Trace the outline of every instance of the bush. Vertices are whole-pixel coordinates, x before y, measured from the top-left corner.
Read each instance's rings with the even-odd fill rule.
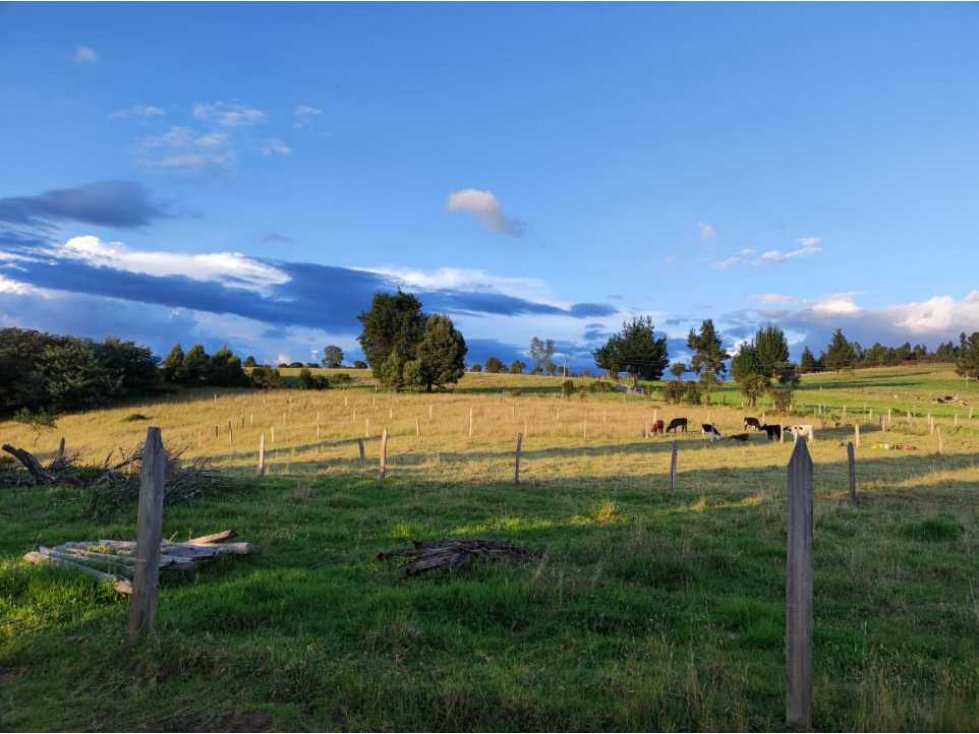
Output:
[[[41,409],[37,411],[32,411],[27,408],[23,408],[14,413],[13,420],[16,422],[28,425],[34,428],[55,428],[57,417],[55,413]]]
[[[355,360],[352,366],[356,369],[367,369],[368,365],[365,361],[359,360]]]
[[[684,382],[679,380],[673,380],[665,383],[663,390],[663,396],[665,401],[669,404],[679,404],[683,399],[686,390]]]
[[[683,401],[690,405],[697,405],[701,404],[702,398],[702,394],[700,386],[697,382],[689,381],[684,384]]]
[[[597,380],[592,382],[588,386],[588,390],[592,392],[601,393],[610,393],[615,391],[615,384],[606,380]]]
[[[128,415],[121,420],[124,422],[136,422],[149,420],[149,417],[141,413],[133,413]]]
[[[788,412],[792,402],[793,392],[791,388],[786,386],[773,386],[768,389],[769,394],[773,401],[776,410],[780,412]]]
[[[324,376],[314,376],[309,368],[303,368],[299,374],[299,389],[310,390],[321,390],[330,388],[330,382],[328,378]]]
[[[331,386],[335,387],[351,385],[353,383],[353,379],[348,373],[340,373],[330,377]]]
[[[482,372],[483,368],[481,364],[477,363],[471,366],[470,371],[478,373]]]
[[[257,367],[252,370],[251,379],[254,387],[267,390],[277,388],[281,385],[281,376],[278,369],[267,367]]]
[[[575,387],[573,381],[569,379],[562,380],[561,388],[562,396],[566,397],[570,397],[575,391]]]

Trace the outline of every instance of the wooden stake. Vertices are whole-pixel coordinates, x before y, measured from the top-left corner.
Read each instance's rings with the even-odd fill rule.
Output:
[[[369,418],[365,418],[365,438],[369,438],[370,434],[370,422]]]
[[[514,483],[519,485],[520,477],[520,463],[522,443],[523,435],[519,431],[516,435],[516,444],[514,460]]]
[[[384,479],[386,474],[387,442],[388,442],[388,432],[385,427],[382,432],[380,454],[379,478]]]
[[[366,463],[365,447],[365,439],[362,438],[358,438],[359,459],[362,466]]]
[[[274,426],[270,426],[270,442],[273,446],[275,443],[275,437]]]
[[[860,439],[861,441],[860,432],[860,427],[859,423],[854,425],[854,440],[855,448],[860,449]]]
[[[797,440],[788,467],[787,493],[788,497],[786,591],[786,718],[788,728],[798,731],[810,729],[812,681],[812,545],[813,523],[813,467],[806,442]]]
[[[433,405],[429,404],[428,409],[428,420],[431,422],[433,419]]]
[[[162,534],[162,518],[166,464],[166,456],[159,427],[149,427],[142,454],[142,463],[138,504],[136,555],[133,582],[133,590],[127,634],[128,643],[133,646],[142,636],[153,633],[155,620]]]
[[[60,462],[64,461],[65,457],[65,447],[66,443],[64,437],[61,437],[59,443],[56,461]]]
[[[938,453],[940,456],[943,452],[943,442],[940,427],[937,428]]]
[[[473,409],[471,406],[469,409],[468,432],[468,436],[471,441],[473,434]]]
[[[264,476],[266,471],[265,462],[265,434],[261,433],[259,441],[258,466],[258,476]]]
[[[420,437],[420,425],[419,420],[416,416],[415,421],[416,437]]]
[[[854,445],[852,442],[847,442],[847,449],[848,472],[849,494],[851,504],[857,504],[856,472],[856,467]]]
[[[676,491],[676,477],[678,453],[678,444],[676,440],[673,439],[671,449],[670,472],[670,479],[671,491]]]

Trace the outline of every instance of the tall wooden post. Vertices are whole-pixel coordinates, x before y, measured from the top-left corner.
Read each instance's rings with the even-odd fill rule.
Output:
[[[678,453],[678,444],[676,440],[673,440],[671,447],[670,474],[670,481],[671,491],[676,490],[676,477]]]
[[[266,471],[265,462],[265,434],[261,433],[259,441],[258,466],[258,476],[264,476]]]
[[[519,485],[520,477],[520,463],[522,443],[523,435],[519,431],[516,435],[516,444],[514,460],[514,483]]]
[[[856,474],[854,444],[848,441],[847,446],[848,478],[849,497],[852,504],[857,504]]]
[[[366,463],[365,447],[365,440],[362,438],[358,438],[359,459],[362,467]]]
[[[418,419],[416,416],[415,421],[416,437],[420,437],[420,424]]]
[[[159,427],[149,427],[143,451],[138,504],[136,554],[133,581],[133,590],[127,634],[129,644],[135,644],[142,636],[153,633],[156,610],[162,530],[162,519],[166,458]]]
[[[788,466],[787,505],[786,628],[786,720],[789,728],[795,730],[809,730],[811,717],[812,669],[812,546],[813,524],[813,467],[806,441],[797,441]]]
[[[941,431],[940,427],[937,428],[938,453],[940,456],[943,452],[943,443]]]
[[[56,461],[59,463],[63,462],[65,459],[66,448],[65,450],[66,443],[65,438],[61,436],[59,444]]]
[[[380,454],[379,477],[384,480],[386,473],[386,458],[387,452],[388,432],[386,428],[382,432]]]
[[[468,416],[468,437],[471,441],[473,434],[473,408],[470,406]]]
[[[860,430],[860,426],[858,422],[854,426],[854,442],[855,448],[859,449],[861,441]]]

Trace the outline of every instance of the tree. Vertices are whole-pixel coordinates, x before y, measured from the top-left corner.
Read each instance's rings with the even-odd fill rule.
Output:
[[[621,332],[609,338],[604,346],[595,351],[596,364],[600,358],[606,364],[614,365],[630,374],[633,379],[633,385],[638,386],[639,379],[652,380],[659,380],[669,363],[665,337],[656,338],[651,318],[647,316],[641,316],[624,323]]]
[[[125,342],[116,337],[108,337],[100,344],[92,344],[97,362],[117,386],[116,392],[105,397],[118,398],[150,395],[158,389],[160,380],[158,361],[149,348],[138,346],[132,342]]]
[[[595,350],[594,355],[595,362],[598,367],[605,370],[610,378],[615,378],[622,369],[619,359],[619,355],[613,338],[604,345]]]
[[[184,382],[184,367],[185,355],[181,345],[176,343],[171,349],[165,358],[161,366],[163,378],[166,382],[178,384]]]
[[[338,368],[342,366],[344,354],[341,348],[335,345],[329,345],[324,348],[322,363],[326,368]]]
[[[256,366],[251,373],[251,379],[252,383],[256,388],[269,390],[280,386],[281,380],[281,376],[278,369],[262,366]]]
[[[831,340],[826,350],[820,359],[826,369],[831,370],[839,371],[845,368],[852,368],[856,362],[856,353],[854,348],[843,334],[842,329],[837,328],[833,333]]]
[[[257,366],[257,362],[255,357],[249,354],[244,361],[243,366],[246,368],[253,368]]]
[[[973,333],[968,338],[964,332],[960,335],[959,356],[956,362],[956,373],[967,378],[979,379],[979,331]]]
[[[201,344],[194,344],[187,352],[183,361],[183,376],[179,383],[190,386],[199,386],[203,384],[208,375],[210,364],[210,358]]]
[[[669,371],[675,378],[680,379],[683,374],[687,372],[687,365],[682,362],[675,362],[670,366]]]
[[[722,375],[726,372],[725,361],[731,357],[726,351],[721,348],[722,344],[721,339],[717,336],[715,328],[711,318],[703,321],[698,334],[692,328],[688,336],[687,345],[694,353],[691,362],[691,371],[699,375],[705,369],[717,375]]]
[[[534,361],[534,372],[539,373],[547,370],[549,374],[553,374],[555,367],[552,362],[552,358],[555,352],[555,346],[552,339],[541,340],[537,337],[533,337],[530,344],[529,354]]]
[[[483,365],[480,363],[473,363],[470,368],[470,371],[476,373],[482,373],[483,369]]]
[[[485,371],[489,373],[497,373],[504,372],[506,368],[503,362],[495,356],[490,356],[486,361],[484,367]]]
[[[236,387],[247,386],[250,382],[242,366],[240,358],[231,351],[229,347],[223,345],[211,357],[205,373],[205,382],[213,386]]]
[[[374,375],[389,384],[382,376],[382,369],[386,369],[397,385],[404,381],[400,371],[395,375],[390,374],[391,365],[400,365],[399,371],[405,363],[415,358],[415,351],[425,332],[426,318],[421,310],[422,304],[418,298],[399,289],[395,295],[379,292],[374,294],[370,310],[362,313],[358,317],[364,327],[358,339]],[[397,358],[389,363],[389,357],[396,352]]]
[[[748,376],[761,374],[761,365],[756,348],[752,342],[744,342],[740,346],[738,351],[732,359],[731,368],[732,375],[738,383],[742,383]]]
[[[511,364],[509,370],[511,374],[522,374],[527,365],[522,361],[518,360],[514,360]]]
[[[468,350],[464,339],[448,316],[436,314],[429,318],[426,331],[416,350],[421,384],[428,392],[434,387],[441,387],[449,383],[456,383],[465,374],[465,357]]]
[[[804,373],[812,373],[821,371],[822,367],[820,361],[816,359],[808,346],[806,346],[801,354],[800,363],[800,371]]]
[[[772,323],[758,330],[754,339],[754,348],[757,355],[760,373],[771,379],[782,373],[785,369],[784,365],[789,362],[789,348],[784,332]]]

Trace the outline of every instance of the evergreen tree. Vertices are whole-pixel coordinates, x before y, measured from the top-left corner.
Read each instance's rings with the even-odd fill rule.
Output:
[[[821,371],[821,365],[820,361],[816,359],[808,346],[803,349],[800,360],[800,371],[804,373],[812,373]]]
[[[201,344],[194,344],[184,356],[183,364],[182,377],[179,381],[182,384],[189,386],[200,386],[205,382],[209,374],[210,366],[210,358]]]
[[[514,360],[511,364],[509,370],[511,374],[522,374],[527,366],[523,361],[519,360]]]
[[[758,360],[760,373],[770,379],[777,377],[785,371],[785,366],[789,361],[789,348],[784,332],[777,326],[770,324],[757,331],[754,340],[754,347]]]
[[[699,375],[705,369],[717,375],[723,375],[726,370],[725,361],[731,357],[722,347],[721,339],[717,335],[712,319],[703,320],[699,333],[691,329],[688,337],[687,344],[694,353],[691,359],[691,370]]]
[[[425,332],[426,316],[421,312],[422,303],[413,295],[399,290],[394,295],[380,292],[374,294],[370,310],[358,315],[364,329],[358,339],[374,374],[387,384],[399,384],[403,381],[400,372],[395,376],[394,383],[388,383],[381,375],[383,367],[391,378],[391,368],[415,358],[415,351]],[[397,353],[397,358],[388,363],[391,353]]]
[[[456,383],[465,374],[465,359],[467,348],[464,338],[448,316],[437,314],[429,318],[425,335],[417,347],[418,376],[421,384],[428,392],[434,387],[441,387],[449,383]]]
[[[166,382],[178,384],[184,382],[184,367],[185,355],[181,345],[176,343],[171,349],[165,358],[161,366],[162,374],[163,378]]]
[[[834,332],[825,352],[821,359],[825,368],[829,370],[839,371],[842,369],[854,367],[857,358],[856,351],[843,334],[842,329],[837,328]]]
[[[960,375],[969,378],[979,379],[979,331],[973,333],[968,338],[964,332],[960,335],[959,356],[956,362],[956,372]]]
[[[656,338],[651,318],[647,316],[641,316],[624,323],[622,332],[611,337],[604,346],[595,352],[596,363],[608,369],[607,365],[613,365],[629,373],[633,379],[633,385],[638,386],[639,379],[652,380],[659,380],[669,363],[666,341],[665,337]]]
[[[485,371],[489,373],[497,373],[504,372],[506,368],[502,361],[498,358],[494,356],[487,357],[484,367]]]

